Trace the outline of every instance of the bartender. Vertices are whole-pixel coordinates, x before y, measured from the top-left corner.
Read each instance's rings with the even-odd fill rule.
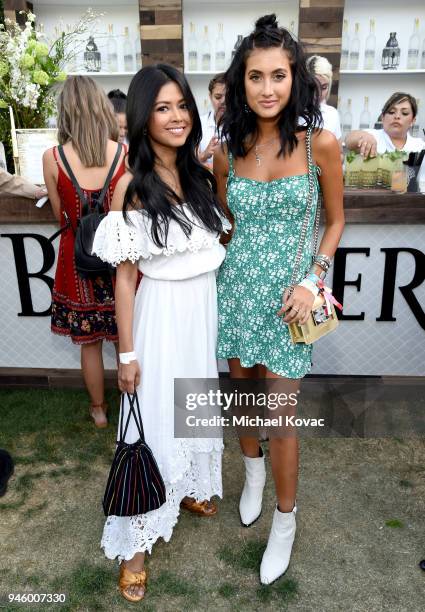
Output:
[[[409,132],[416,120],[417,112],[417,101],[412,95],[402,92],[396,92],[386,101],[382,109],[381,118],[384,129],[376,129],[356,130],[349,133],[345,142],[348,149],[358,152],[365,158],[388,152],[396,151],[417,152],[425,148],[425,141],[421,138],[412,137]]]

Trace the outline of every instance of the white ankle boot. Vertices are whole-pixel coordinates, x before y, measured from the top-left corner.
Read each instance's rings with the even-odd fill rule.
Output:
[[[239,506],[240,517],[243,525],[248,526],[260,517],[261,511],[263,490],[265,485],[266,477],[265,463],[264,454],[260,457],[254,458],[243,456],[246,473],[244,487],[241,496]]]
[[[280,512],[277,506],[273,516],[272,525],[266,549],[263,556],[260,568],[260,580],[262,584],[270,584],[279,578],[286,570],[289,564],[293,542],[295,537],[296,525],[295,517],[296,511],[296,505],[291,512],[285,513]]]

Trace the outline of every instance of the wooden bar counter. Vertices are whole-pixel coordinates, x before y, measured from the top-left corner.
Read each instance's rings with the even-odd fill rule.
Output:
[[[418,224],[425,223],[425,194],[413,193],[398,194],[383,190],[346,190],[344,194],[344,208],[347,223],[364,224]],[[41,209],[36,208],[33,201],[25,198],[11,197],[7,198],[0,198],[0,224],[33,224],[56,223],[48,203]]]

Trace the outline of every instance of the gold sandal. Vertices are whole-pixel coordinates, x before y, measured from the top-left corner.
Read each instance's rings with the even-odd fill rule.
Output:
[[[139,602],[144,598],[146,590],[147,573],[145,569],[139,572],[133,572],[127,568],[123,561],[120,565],[120,573],[118,586],[122,596],[127,600],[131,602]],[[131,586],[135,586],[142,587],[144,591],[142,595],[131,595],[125,590]]]
[[[104,403],[95,405],[96,404],[91,404],[89,410],[90,416],[93,420],[96,427],[99,428],[105,428],[108,426],[107,413],[107,405],[104,401]],[[104,413],[100,418],[93,413],[93,408],[102,408]]]
[[[203,516],[212,516],[216,514],[218,509],[214,502],[207,500],[201,501],[203,502],[198,502],[192,498],[188,498],[181,501],[180,507],[184,509],[195,514]]]

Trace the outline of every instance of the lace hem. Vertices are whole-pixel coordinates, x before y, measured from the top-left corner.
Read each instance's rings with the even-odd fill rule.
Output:
[[[222,497],[222,489],[221,468],[222,452],[213,452],[211,453],[192,453],[188,468],[175,483],[166,485],[167,493],[167,501],[162,507],[146,514],[127,517],[109,516],[105,523],[101,545],[104,550],[106,557],[110,559],[129,560],[138,552],[147,552],[151,553],[152,547],[161,536],[166,543],[170,540],[174,527],[177,522],[180,511],[180,503],[185,496],[193,497],[198,501],[208,500],[215,495]]]
[[[187,211],[186,216],[193,224],[191,233],[188,238],[175,220],[170,221],[166,247],[158,247],[154,242],[151,236],[151,221],[143,211],[130,211],[128,215],[130,222],[125,221],[121,211],[111,211],[101,222],[96,232],[93,244],[92,253],[97,255],[103,260],[115,266],[127,260],[134,263],[141,258],[150,260],[155,255],[171,256],[175,253],[181,253],[185,251],[196,252],[202,249],[212,249],[219,241],[219,236],[196,224],[192,216]],[[221,217],[224,232],[227,233],[231,229],[231,225],[225,217]]]

